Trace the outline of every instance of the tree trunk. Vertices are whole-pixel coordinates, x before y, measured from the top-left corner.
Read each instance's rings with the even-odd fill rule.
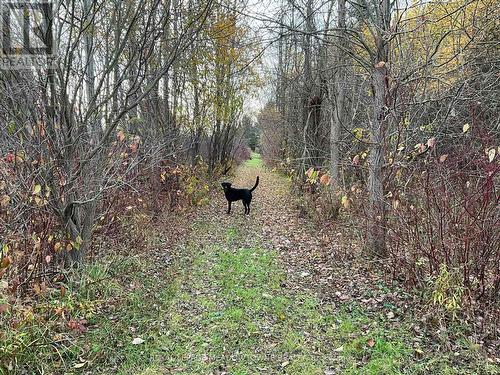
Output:
[[[373,118],[371,122],[371,148],[369,160],[369,178],[368,182],[369,198],[369,222],[367,247],[370,253],[375,256],[382,257],[386,256],[386,246],[385,242],[386,228],[384,193],[384,173],[383,168],[385,156],[385,149],[384,145],[389,114],[390,105],[387,64],[389,57],[389,48],[387,36],[390,31],[390,0],[383,0],[378,4],[377,21],[377,32],[375,41],[376,47],[376,58],[372,74],[373,106]]]
[[[345,27],[346,7],[345,0],[338,0],[338,36],[337,45],[335,51],[334,61],[336,65],[336,73],[334,77],[334,81],[330,92],[330,96],[335,95],[334,99],[331,96],[331,104],[335,107],[331,109],[330,120],[331,125],[330,134],[330,173],[332,181],[331,188],[335,192],[340,188],[340,176],[339,167],[340,163],[339,154],[339,148],[340,132],[344,117],[345,89],[346,84],[345,61],[341,61],[344,54],[343,47],[345,44],[345,38],[344,31]]]

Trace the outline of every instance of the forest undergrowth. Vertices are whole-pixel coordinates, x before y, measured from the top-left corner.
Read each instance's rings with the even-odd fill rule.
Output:
[[[353,231],[339,223],[320,228],[310,220],[301,216],[293,198],[287,178],[263,167],[258,154],[238,169],[234,181],[234,186],[250,186],[258,174],[262,181],[255,193],[251,216],[243,216],[243,206],[235,205],[231,215],[225,215],[225,201],[221,191],[213,191],[207,205],[181,213],[164,212],[154,219],[133,208],[122,220],[123,242],[96,263],[88,263],[64,290],[48,290],[14,321],[8,312],[1,317],[7,335],[0,345],[1,373],[170,374],[490,374],[499,373],[494,343],[479,344],[475,334],[458,320],[445,320],[421,297],[390,283],[379,271],[379,265],[362,259]]]

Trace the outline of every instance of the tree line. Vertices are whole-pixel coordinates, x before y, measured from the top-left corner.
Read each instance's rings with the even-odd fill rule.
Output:
[[[205,189],[205,180],[185,175],[179,183],[179,165],[202,166],[207,175],[213,177],[229,170],[236,159],[249,153],[244,141],[249,122],[243,111],[244,97],[259,79],[250,63],[253,53],[255,36],[241,15],[242,4],[228,2],[217,3],[211,0],[150,0],[105,1],[71,0],[54,3],[50,13],[43,14],[47,22],[36,36],[39,42],[58,53],[46,57],[44,63],[15,71],[2,66],[0,73],[0,220],[1,276],[7,273],[19,293],[30,290],[58,270],[61,263],[68,267],[82,265],[92,246],[93,233],[103,221],[114,199],[125,192],[143,189],[157,193],[151,201],[154,210],[162,185],[167,185],[173,200],[179,189],[188,194]],[[202,197],[189,197],[197,203]]]
[[[499,290],[500,239],[498,225],[500,217],[498,208],[500,119],[498,94],[500,89],[498,40],[500,7],[498,1],[440,1],[436,2],[350,1],[322,2],[307,0],[303,2],[282,1],[272,27],[275,36],[274,95],[259,116],[259,124],[262,130],[262,149],[267,162],[287,171],[295,180],[311,211],[323,218],[335,218],[345,212],[366,235],[365,248],[368,256],[386,260],[395,276],[413,285],[437,284],[450,273],[454,284],[442,293],[444,303],[453,310],[466,294],[480,300],[494,300]]]

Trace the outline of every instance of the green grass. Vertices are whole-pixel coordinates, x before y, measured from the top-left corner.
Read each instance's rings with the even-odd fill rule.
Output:
[[[141,255],[126,254],[87,265],[69,286],[65,297],[54,291],[30,311],[25,311],[23,320],[17,328],[0,331],[0,373],[54,373],[131,374],[152,375],[173,373],[186,374],[205,374],[225,372],[229,374],[449,374],[498,374],[498,368],[483,360],[478,349],[465,340],[459,356],[443,350],[415,353],[411,319],[402,317],[398,324],[386,319],[384,312],[368,311],[355,301],[348,301],[341,306],[323,305],[315,295],[284,287],[285,275],[276,252],[265,247],[256,231],[243,216],[235,218],[231,226],[201,215],[194,223],[192,235],[171,253],[172,263],[164,264],[156,258],[154,251]],[[69,331],[65,325],[69,318],[76,320],[86,319],[89,331],[81,334]],[[145,228],[148,237],[162,244],[161,229]],[[133,345],[132,340],[138,336],[145,341],[139,345]],[[65,320],[54,312],[62,308],[65,312]],[[6,321],[5,314],[0,316],[0,324]],[[253,163],[261,163],[255,157]]]
[[[368,374],[377,374],[381,371],[396,369],[409,352],[400,340],[387,338],[380,330],[375,337],[378,343],[371,349],[366,344],[367,338],[362,335],[362,328],[370,320],[361,312],[336,314],[330,309],[321,305],[315,297],[305,294],[292,294],[280,287],[285,277],[277,262],[277,255],[272,251],[263,249],[257,242],[250,247],[239,247],[237,241],[249,235],[244,229],[235,227],[222,228],[218,225],[203,223],[203,227],[214,241],[209,246],[193,244],[184,250],[185,264],[175,281],[175,292],[155,302],[161,305],[167,300],[165,314],[162,318],[164,335],[152,334],[144,347],[121,349],[123,358],[117,370],[117,374],[138,373],[166,373],[205,374],[223,371],[232,374],[284,373],[291,374],[322,374],[329,369],[341,368],[349,374],[363,369]],[[132,310],[142,308],[138,300]],[[141,318],[131,316],[130,320],[135,321]],[[344,350],[338,352],[334,350],[343,346]]]
[[[251,158],[252,159],[247,160],[244,164],[245,167],[254,168],[258,168],[262,167],[263,163],[262,159],[260,154],[253,152],[252,151]]]

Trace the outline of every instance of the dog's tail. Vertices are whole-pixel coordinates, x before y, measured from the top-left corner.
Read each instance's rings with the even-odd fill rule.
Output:
[[[259,176],[257,176],[256,182],[254,186],[250,191],[251,192],[253,192],[257,187],[259,183]]]

